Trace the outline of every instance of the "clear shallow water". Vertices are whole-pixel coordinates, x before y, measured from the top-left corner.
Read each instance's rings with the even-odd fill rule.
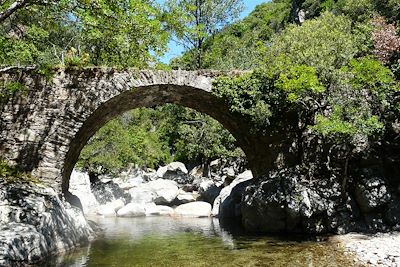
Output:
[[[206,218],[197,219],[185,218],[181,219],[166,217],[142,217],[138,218],[96,218],[95,221],[105,230],[104,235],[88,247],[80,249],[72,253],[48,260],[39,266],[115,266],[119,267],[128,266],[221,266],[309,266],[317,267],[322,266],[352,266],[353,260],[343,255],[342,251],[329,242],[303,241],[298,238],[291,240],[287,238],[247,236],[239,233],[232,234],[220,227],[218,220]]]

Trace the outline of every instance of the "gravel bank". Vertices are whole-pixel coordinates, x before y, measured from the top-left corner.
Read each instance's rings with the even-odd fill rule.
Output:
[[[359,263],[369,266],[400,266],[400,232],[394,232],[390,233],[381,233],[372,235],[362,234],[355,234],[353,233],[341,236],[336,236],[334,239],[340,242],[346,251],[355,255]]]

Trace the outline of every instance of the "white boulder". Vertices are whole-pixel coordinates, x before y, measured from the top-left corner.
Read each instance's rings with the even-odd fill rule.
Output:
[[[180,171],[186,174],[188,174],[188,171],[184,164],[180,162],[173,162],[165,166],[158,168],[157,172],[157,176],[162,179],[167,171],[177,172],[175,171]]]
[[[176,198],[176,203],[183,204],[193,202],[197,201],[196,200],[196,196],[192,193],[186,192],[182,190],[180,190],[179,193]]]
[[[199,201],[195,201],[197,202],[186,203],[188,204],[183,204],[175,208],[175,214],[179,216],[190,217],[209,217],[211,214],[211,210],[212,208],[210,203]]]
[[[174,213],[174,209],[170,207],[161,205],[156,205],[154,206],[150,206],[146,208],[146,216],[172,216]]]
[[[131,202],[136,203],[152,203],[157,197],[157,195],[152,189],[148,188],[146,184],[143,184],[143,185],[136,187],[133,188],[129,190],[129,194],[131,195]]]
[[[78,197],[82,205],[83,210],[84,214],[95,214],[97,209],[100,205],[96,199],[95,195],[93,194],[91,189],[89,176],[87,173],[78,171],[74,169],[71,174],[70,179],[70,183],[69,192]]]
[[[130,203],[128,204],[117,211],[117,215],[120,217],[137,217],[144,216],[146,215],[145,208],[142,204],[134,203]]]
[[[116,216],[116,212],[123,207],[124,207],[124,202],[120,199],[116,199],[118,200],[115,200],[106,204],[99,206],[97,210],[97,214],[106,217],[112,217]]]
[[[177,196],[179,192],[179,190],[176,182],[169,180],[161,179],[157,179],[146,184],[146,187],[152,191],[156,194],[156,198],[154,199],[154,203],[159,204],[169,204],[174,201]]]

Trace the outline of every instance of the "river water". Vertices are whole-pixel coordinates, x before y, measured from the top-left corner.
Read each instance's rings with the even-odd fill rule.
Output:
[[[352,266],[352,259],[344,255],[343,251],[336,245],[327,241],[319,241],[295,237],[249,236],[237,229],[229,231],[222,229],[217,219],[203,218],[139,217],[141,218],[93,218],[104,230],[102,236],[87,247],[79,249],[71,253],[48,260],[39,266],[115,266],[119,267],[126,266],[217,266],[311,266],[315,267],[324,266]]]

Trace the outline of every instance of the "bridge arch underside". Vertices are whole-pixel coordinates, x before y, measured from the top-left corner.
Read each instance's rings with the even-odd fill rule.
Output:
[[[110,120],[125,112],[136,108],[147,107],[153,107],[169,103],[177,104],[183,106],[188,107],[211,116],[222,124],[236,139],[238,145],[244,150],[249,162],[249,166],[252,170],[254,174],[260,173],[258,160],[254,160],[256,156],[254,140],[249,137],[249,128],[243,118],[230,112],[228,107],[223,101],[204,89],[194,88],[189,86],[175,85],[154,85],[148,86],[137,87],[131,90],[123,92],[103,103],[96,108],[83,123],[68,146],[68,150],[63,161],[61,173],[62,173],[62,191],[67,193],[69,186],[69,181],[72,170],[79,157],[81,151],[91,137],[103,126]]]

